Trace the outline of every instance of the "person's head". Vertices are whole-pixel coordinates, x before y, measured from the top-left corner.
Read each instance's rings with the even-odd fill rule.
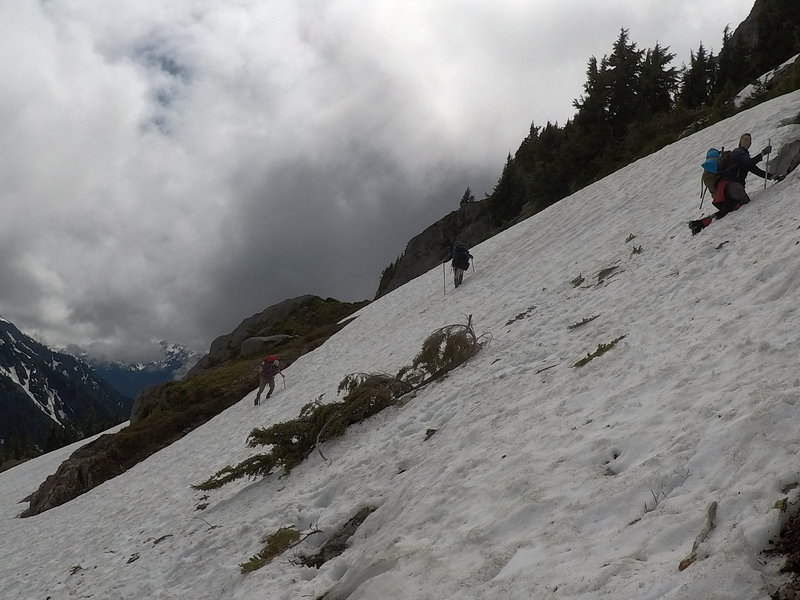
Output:
[[[750,133],[744,133],[740,138],[739,142],[739,146],[748,150],[752,143],[752,137]]]

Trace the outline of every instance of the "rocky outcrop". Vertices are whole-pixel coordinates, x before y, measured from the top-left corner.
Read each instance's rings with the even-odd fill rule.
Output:
[[[743,50],[749,61],[758,71],[753,75],[758,76],[761,72],[777,66],[776,62],[783,62],[798,53],[797,38],[800,27],[800,13],[795,6],[789,6],[790,2],[783,2],[783,7],[771,0],[755,0],[752,8],[746,19],[737,26],[730,37],[729,46]],[[754,51],[757,56],[751,56]]]
[[[29,498],[29,507],[19,516],[24,517],[33,516],[70,500],[101,483],[124,472],[130,465],[124,464],[131,458],[118,451],[108,452],[114,448],[109,442],[112,436],[104,435],[76,451],[60,465],[56,473],[49,476]]]
[[[345,327],[353,313],[367,305],[368,301],[350,303],[308,295],[279,303],[245,320],[231,333],[217,339],[206,363],[218,361],[208,368],[196,370],[192,376],[147,388],[137,396],[129,426],[113,434],[106,434],[78,449],[26,499],[31,505],[21,516],[32,516],[64,503],[116,476],[182,437],[240,400],[257,386],[258,380],[254,370],[259,360],[241,356],[241,350],[248,340],[253,344],[264,344],[267,339],[276,341],[268,350],[273,353],[279,345],[281,361],[286,367],[301,356],[324,344],[330,336]],[[285,333],[270,332],[273,327],[281,328]]]
[[[467,202],[457,210],[450,213],[410,240],[403,254],[385,270],[379,283],[376,299],[403,285],[446,260],[455,241],[459,239],[471,247],[487,239],[494,233],[491,226],[487,201]]]
[[[758,40],[756,19],[761,10],[760,4],[759,0],[756,0],[753,7],[745,20],[738,25],[731,36],[731,42],[739,44],[747,48],[752,48],[757,44]]]
[[[130,418],[130,423],[135,424],[145,418],[162,402],[163,392],[167,386],[166,382],[147,387],[139,393],[135,399],[132,408]]]
[[[220,363],[240,356],[243,343],[249,338],[270,336],[275,334],[273,328],[285,320],[300,307],[311,302],[318,297],[311,295],[305,295],[284,300],[267,308],[263,311],[243,320],[231,333],[217,337],[212,343],[208,354],[201,359],[189,372],[190,376]]]
[[[240,350],[240,355],[244,358],[252,358],[260,355],[270,350],[280,344],[298,337],[286,334],[279,334],[277,335],[253,337],[245,339],[242,343]]]

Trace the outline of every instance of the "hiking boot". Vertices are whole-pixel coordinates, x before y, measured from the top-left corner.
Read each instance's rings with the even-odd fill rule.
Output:
[[[259,398],[255,398],[254,402],[254,406],[258,406],[259,402]]]
[[[699,220],[693,220],[688,223],[692,235],[696,235],[698,233],[703,229],[703,223]]]

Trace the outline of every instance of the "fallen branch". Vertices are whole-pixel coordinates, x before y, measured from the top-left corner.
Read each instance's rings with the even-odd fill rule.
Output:
[[[696,560],[698,547],[704,541],[715,526],[717,502],[713,501],[709,506],[705,520],[702,528],[694,542],[690,554],[679,563],[679,571],[682,571],[692,564]]]

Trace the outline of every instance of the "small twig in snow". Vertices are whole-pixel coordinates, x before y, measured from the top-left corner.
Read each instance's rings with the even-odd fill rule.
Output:
[[[680,561],[678,568],[681,571],[691,565],[697,558],[697,550],[700,544],[704,541],[715,526],[717,502],[713,501],[709,506],[704,524],[694,542],[689,556]]]

